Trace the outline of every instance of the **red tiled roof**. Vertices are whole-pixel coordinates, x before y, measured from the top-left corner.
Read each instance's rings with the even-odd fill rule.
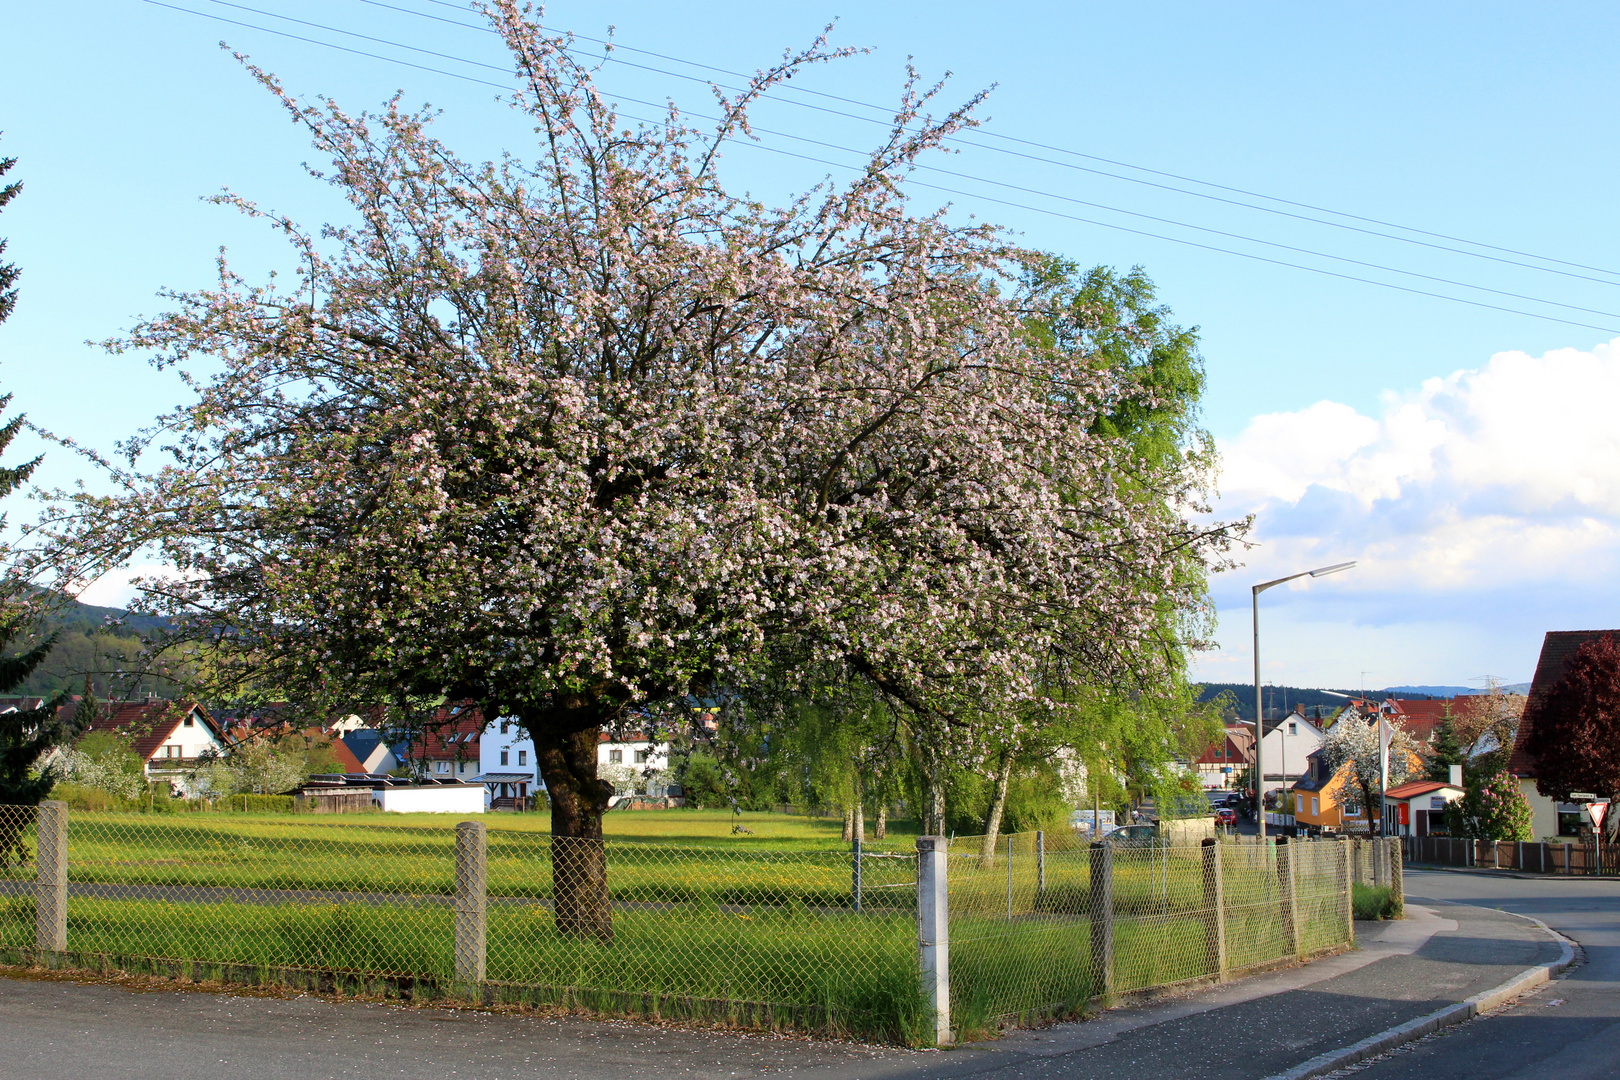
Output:
[[[333,735],[331,739],[331,749],[333,753],[343,765],[343,772],[348,773],[365,773],[365,767],[343,741],[340,737]]]
[[[1534,766],[1525,749],[1526,740],[1545,704],[1546,697],[1565,675],[1576,651],[1587,641],[1609,634],[1620,635],[1620,630],[1589,630],[1585,631],[1551,631],[1546,634],[1518,729],[1514,747],[1508,763],[1508,771],[1518,778],[1534,778]]]
[[[1230,727],[1225,730],[1223,738],[1211,746],[1197,759],[1196,764],[1213,765],[1232,763],[1246,764],[1252,762],[1253,733],[1250,727]]]
[[[409,746],[408,759],[429,761],[448,760],[478,761],[479,757],[480,736],[486,724],[481,709],[470,705],[448,705],[437,708],[425,723],[422,735]]]
[[[151,701],[102,706],[99,718],[86,730],[93,731],[113,731],[129,741],[133,750],[143,762],[150,760],[159,748],[164,745],[187,714],[195,710],[207,726],[217,734],[219,730],[209,714],[194,702]]]
[[[1386,797],[1396,799],[1404,799],[1419,796],[1443,789],[1461,790],[1446,782],[1429,780],[1409,781],[1389,789],[1385,793]]]
[[[1420,744],[1429,744],[1434,737],[1434,733],[1444,720],[1453,716],[1453,701],[1449,699],[1433,699],[1429,700],[1393,700],[1397,710],[1395,719]]]

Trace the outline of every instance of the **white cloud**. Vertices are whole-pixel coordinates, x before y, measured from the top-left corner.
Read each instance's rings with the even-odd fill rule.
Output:
[[[1620,624],[1620,410],[1620,339],[1590,350],[1561,349],[1536,358],[1520,352],[1497,353],[1485,366],[1427,380],[1413,392],[1385,394],[1379,416],[1367,416],[1344,404],[1324,400],[1299,411],[1258,416],[1234,439],[1221,441],[1223,469],[1220,517],[1254,513],[1257,548],[1244,555],[1245,569],[1216,579],[1216,595],[1224,614],[1221,637],[1234,646],[1199,663],[1205,672],[1236,671],[1248,663],[1248,584],[1331,562],[1358,560],[1352,573],[1294,587],[1310,589],[1309,598],[1277,590],[1265,600],[1289,635],[1362,654],[1359,661],[1345,655],[1336,674],[1316,677],[1352,686],[1361,667],[1378,667],[1383,682],[1458,681],[1489,671],[1526,678],[1535,655],[1519,656],[1544,630]],[[1480,629],[1500,626],[1495,638]]]
[[[1587,352],[1564,348],[1536,358],[1517,351],[1498,354],[1484,367],[1426,381],[1413,393],[1385,396],[1383,413],[1375,419],[1336,402],[1321,402],[1301,411],[1256,417],[1239,437],[1223,446],[1222,513],[1256,513],[1256,536],[1265,545],[1249,563],[1323,552],[1367,559],[1362,582],[1429,590],[1558,577],[1589,579],[1595,567],[1612,565],[1620,532],[1620,347],[1620,339]]]
[[[141,564],[111,571],[94,581],[76,597],[82,603],[103,607],[126,608],[137,594],[136,579],[146,578],[150,579],[173,576],[173,568],[157,564]]]

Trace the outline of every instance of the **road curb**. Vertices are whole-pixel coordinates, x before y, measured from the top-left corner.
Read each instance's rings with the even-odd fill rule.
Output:
[[[1521,870],[1515,868],[1463,867],[1451,865],[1415,863],[1403,863],[1403,869],[1430,872],[1454,873],[1469,876],[1480,876],[1542,881],[1561,882],[1584,880],[1603,881],[1603,876],[1555,874],[1550,872],[1540,873]]]
[[[1537,919],[1512,912],[1503,912],[1535,924],[1560,944],[1561,952],[1559,959],[1532,967],[1496,987],[1434,1012],[1368,1037],[1349,1046],[1324,1053],[1286,1071],[1273,1075],[1265,1080],[1308,1080],[1378,1055],[1447,1027],[1464,1022],[1496,1008],[1567,969],[1574,963],[1574,942]]]

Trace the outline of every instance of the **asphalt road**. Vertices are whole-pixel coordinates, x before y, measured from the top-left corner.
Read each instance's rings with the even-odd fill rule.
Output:
[[[1620,1079],[1620,881],[1554,877],[1529,879],[1407,869],[1404,882],[1409,899],[1438,901],[1437,911],[1444,916],[1446,902],[1491,907],[1533,916],[1576,941],[1585,957],[1583,963],[1507,1009],[1438,1034],[1347,1074],[1361,1080],[1606,1080]]]
[[[1408,871],[1408,893],[1441,901],[1401,923],[1357,925],[1360,950],[1179,1000],[1109,1013],[1092,1021],[1024,1032],[943,1054],[790,1037],[458,1009],[122,986],[41,978],[0,979],[0,1080],[75,1080],[87,1076],[189,1080],[450,1077],[614,1080],[629,1075],[763,1080],[791,1076],[821,1080],[1254,1080],[1485,989],[1558,952],[1531,924],[1490,909],[1522,909],[1562,929],[1587,948],[1587,964],[1502,1015],[1477,1020],[1357,1072],[1372,1077],[1492,1080],[1497,1077],[1620,1077],[1620,883],[1557,879],[1527,881]]]
[[[943,1054],[817,1040],[471,1010],[191,991],[39,978],[0,979],[0,1080],[71,1080],[108,1073],[133,1080],[236,1080],[242,1078],[406,1077],[427,1080],[455,1077],[614,1080],[630,1075],[827,1080],[1255,1080],[1485,989],[1558,952],[1548,938],[1525,921],[1482,907],[1451,906],[1447,917],[1412,908],[1412,918],[1396,923],[1357,924],[1359,950],[1180,999],[1110,1012],[1095,1020],[1018,1033]]]

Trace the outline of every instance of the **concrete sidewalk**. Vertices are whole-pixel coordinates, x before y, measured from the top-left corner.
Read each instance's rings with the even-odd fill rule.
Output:
[[[1491,909],[1442,905],[1433,910],[1409,906],[1410,918],[1395,924],[1358,924],[1361,950],[1190,996],[943,1052],[919,1052],[789,1037],[658,1027],[639,1023],[507,1015],[479,1011],[173,991],[132,992],[112,986],[37,979],[0,979],[0,1078],[46,1080],[93,1075],[114,1064],[120,1077],[224,1080],[271,1076],[293,1080],[336,1077],[488,1078],[543,1076],[571,1080],[614,1080],[628,1074],[741,1078],[797,1075],[828,1080],[903,1080],[992,1075],[1003,1079],[1261,1078],[1483,991],[1559,954],[1558,946],[1531,923]]]

